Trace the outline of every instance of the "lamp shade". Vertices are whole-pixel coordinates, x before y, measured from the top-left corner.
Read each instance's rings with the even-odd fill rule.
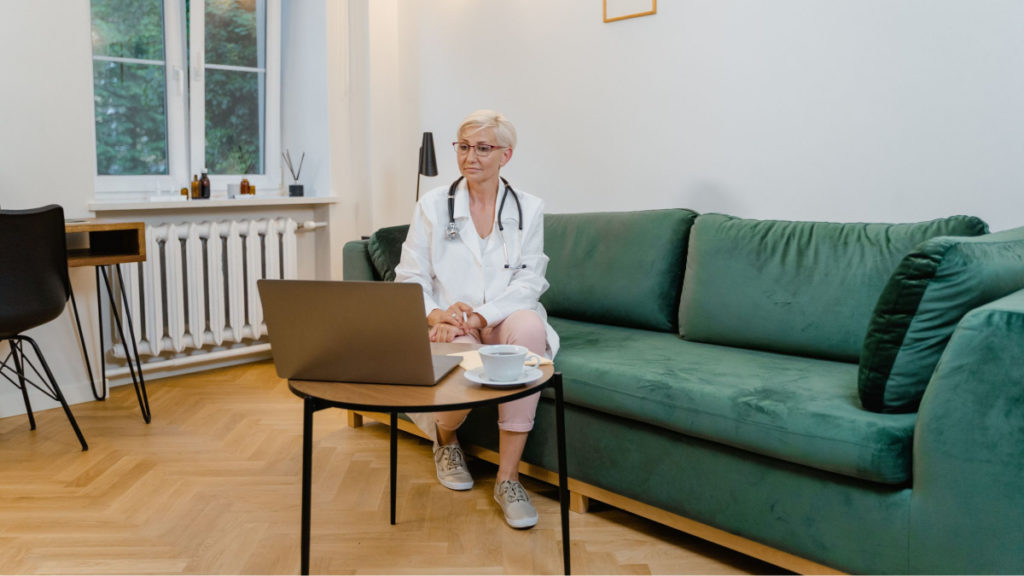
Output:
[[[434,144],[431,132],[424,132],[419,158],[419,175],[432,177],[438,175]]]

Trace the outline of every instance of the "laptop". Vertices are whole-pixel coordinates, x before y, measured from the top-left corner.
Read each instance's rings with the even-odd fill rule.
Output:
[[[437,383],[461,362],[461,356],[431,355],[422,290],[419,284],[384,282],[279,280],[258,280],[264,316],[268,329],[274,363],[279,377],[288,379],[429,386]]]

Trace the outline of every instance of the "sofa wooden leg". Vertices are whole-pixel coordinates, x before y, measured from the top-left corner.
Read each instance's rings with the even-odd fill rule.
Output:
[[[570,502],[569,506],[570,510],[576,513],[583,514],[587,512],[589,507],[589,497],[588,497],[577,492],[570,492]]]
[[[355,411],[349,410],[347,411],[348,417],[348,426],[352,428],[357,428],[363,426],[363,416]]]

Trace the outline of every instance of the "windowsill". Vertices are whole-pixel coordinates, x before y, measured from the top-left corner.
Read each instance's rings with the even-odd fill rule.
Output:
[[[194,200],[182,201],[178,200],[162,201],[135,200],[129,201],[110,201],[92,200],[88,206],[89,210],[97,213],[104,212],[129,211],[199,211],[212,208],[221,209],[227,208],[242,209],[253,207],[280,206],[290,206],[297,207],[307,205],[330,204],[338,202],[338,198],[333,196],[325,197],[255,196],[257,197],[230,199],[223,196],[204,200]]]

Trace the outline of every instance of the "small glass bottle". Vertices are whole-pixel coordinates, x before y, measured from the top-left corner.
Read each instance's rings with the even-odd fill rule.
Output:
[[[208,176],[208,169],[204,168],[200,181],[201,198],[205,199],[209,199],[211,196],[211,185],[210,180]]]
[[[194,175],[193,180],[191,183],[191,199],[197,199],[201,198],[201,188],[200,183],[198,179],[198,175]]]
[[[249,181],[245,178],[243,178],[240,184],[240,195],[249,195],[251,190]]]
[[[187,187],[182,187],[180,193],[180,195],[184,197],[187,201],[189,199],[190,195],[189,188]]]

